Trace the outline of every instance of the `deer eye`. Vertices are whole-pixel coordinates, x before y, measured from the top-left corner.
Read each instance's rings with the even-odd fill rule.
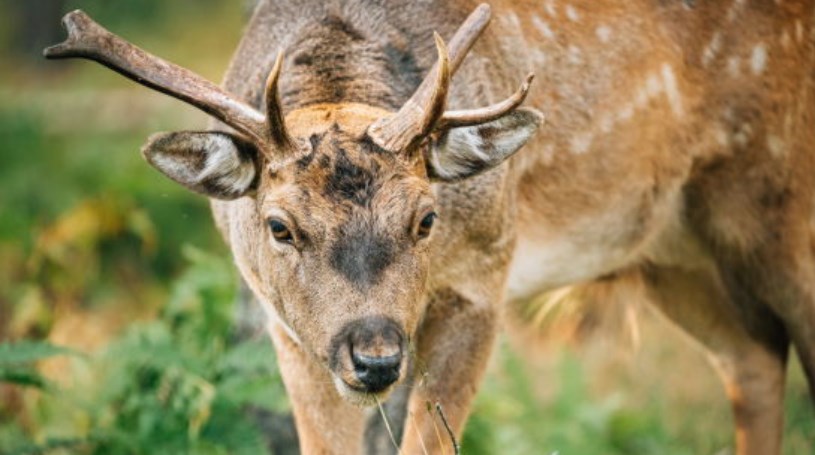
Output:
[[[276,241],[289,244],[293,244],[294,239],[291,232],[287,226],[283,222],[278,219],[273,218],[268,220],[268,225],[273,237]]]
[[[420,222],[418,226],[417,233],[418,238],[426,238],[430,234],[434,221],[437,216],[435,212],[430,212],[423,217]]]

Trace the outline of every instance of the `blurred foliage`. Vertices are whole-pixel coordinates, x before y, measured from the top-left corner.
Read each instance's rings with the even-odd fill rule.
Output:
[[[26,340],[15,343],[8,343],[0,344],[0,383],[6,383],[26,387],[33,387],[41,389],[51,388],[49,383],[31,364],[39,360],[62,354],[76,354],[73,350],[43,342]]]
[[[191,109],[149,93],[114,74],[107,88],[103,82],[112,72],[88,62],[50,62],[46,70],[3,54],[9,78],[0,89],[0,211],[0,315],[0,337],[44,336],[52,332],[56,314],[116,306],[123,320],[129,317],[147,317],[163,305],[169,282],[183,269],[178,247],[185,243],[201,245],[225,255],[225,251],[213,229],[205,199],[190,194],[146,166],[137,151],[148,135],[162,128],[201,128],[206,117],[191,115]],[[224,2],[206,1],[193,8],[188,2],[114,2],[89,1],[66,2],[65,10],[77,6],[112,16],[132,8],[142,10],[144,15],[168,18],[168,13],[185,3],[199,22],[183,28],[187,39],[167,42],[157,53],[179,53],[198,37],[212,36],[205,18],[220,15],[231,28],[235,41],[205,49],[210,72],[223,71],[240,32],[241,8],[226,9]],[[137,14],[135,19],[118,16],[114,23],[138,24],[142,31],[133,34],[149,36],[152,22],[142,23]],[[204,45],[213,41],[201,38]]]
[[[37,6],[14,0],[0,2],[0,70],[4,74],[0,95],[0,339],[30,340],[0,347],[0,453],[266,453],[262,438],[244,408],[281,411],[287,405],[267,338],[236,344],[232,330],[235,276],[229,255],[215,233],[206,200],[179,187],[145,165],[138,151],[146,136],[160,129],[203,128],[207,118],[176,102],[152,93],[90,62],[42,62],[39,48],[31,50],[13,35],[31,28],[21,10]],[[237,42],[245,10],[235,2],[188,0],[173,1],[62,1],[62,13],[80,6],[101,23],[142,46],[218,80]],[[87,356],[41,360],[43,356],[60,353],[53,344],[70,346]],[[58,18],[46,18],[59,39],[63,37]],[[190,245],[200,245],[212,253],[204,253]]]
[[[151,92],[92,62],[43,62],[38,41],[64,37],[56,18],[32,24],[22,12],[47,14],[42,2],[60,3],[60,13],[80,7],[105,26],[150,51],[218,81],[238,40],[249,1],[201,0],[0,0],[0,207],[0,453],[203,453],[265,453],[260,434],[245,412],[247,405],[275,412],[286,410],[286,400],[267,339],[237,343],[232,333],[235,274],[228,253],[215,232],[205,199],[189,193],[145,165],[138,151],[148,134],[161,130],[203,128],[207,117],[176,101]],[[717,453],[729,447],[732,431],[728,408],[714,377],[699,355],[689,355],[683,339],[666,337],[659,325],[636,364],[606,365],[620,347],[610,338],[600,347],[601,359],[557,347],[540,354],[534,346],[503,348],[479,395],[462,444],[464,454],[656,454]],[[811,452],[815,421],[800,370],[794,368],[787,400],[786,454]],[[35,27],[39,34],[26,46],[17,35]],[[690,368],[700,373],[689,379],[675,373]],[[534,365],[539,358],[555,358],[551,366]]]
[[[24,430],[30,435],[24,437],[20,422],[0,411],[0,453],[28,453],[51,452],[68,447],[71,453],[104,454],[143,454],[147,453],[256,454],[267,453],[262,433],[247,416],[246,407],[280,412],[286,409],[285,395],[274,362],[273,349],[266,338],[233,343],[231,308],[235,295],[235,278],[230,262],[188,246],[184,255],[192,265],[172,284],[170,301],[155,320],[131,325],[109,345],[87,358],[78,358],[66,367],[62,385],[50,387],[35,395],[27,395],[22,407],[32,425]],[[7,363],[29,362],[66,351],[47,344],[28,343],[0,345],[0,372]],[[32,385],[12,378],[19,385]]]
[[[462,454],[473,455],[504,453],[514,455],[569,454],[640,455],[667,455],[732,454],[732,423],[726,402],[715,382],[707,392],[714,400],[697,399],[683,402],[672,394],[682,395],[675,387],[687,387],[707,373],[705,363],[687,365],[687,359],[681,359],[682,365],[672,364],[669,358],[655,359],[655,352],[650,352],[644,363],[652,363],[659,368],[659,375],[652,374],[647,378],[637,376],[637,368],[618,357],[615,368],[586,361],[591,355],[585,346],[577,349],[560,346],[551,351],[551,365],[545,368],[530,361],[530,355],[521,355],[516,347],[503,342],[495,365],[480,390],[462,442]],[[806,391],[806,384],[799,364],[792,362],[785,406],[787,418],[783,454],[794,455],[812,453],[815,427],[811,402]],[[612,385],[610,393],[601,391],[603,383]],[[626,384],[626,377],[634,379],[634,385]],[[682,368],[694,373],[681,375]],[[541,394],[542,383],[548,390]]]
[[[619,392],[598,401],[590,392],[583,370],[577,358],[567,351],[563,351],[557,363],[557,378],[547,378],[561,384],[552,401],[544,402],[534,392],[529,369],[524,364],[519,356],[505,348],[502,353],[503,362],[501,371],[489,377],[479,395],[462,445],[464,454],[473,455],[501,453],[522,454],[611,454],[643,455],[648,454],[679,455],[703,453],[713,453],[712,448],[691,447],[674,443],[668,434],[657,404],[646,413],[637,412],[625,406],[623,397]],[[508,425],[499,422],[514,422]]]

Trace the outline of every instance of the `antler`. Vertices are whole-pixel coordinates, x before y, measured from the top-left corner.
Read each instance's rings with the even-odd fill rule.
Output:
[[[486,107],[474,109],[446,111],[436,125],[436,129],[441,129],[468,126],[473,126],[495,120],[501,117],[520,106],[524,101],[528,93],[531,83],[534,78],[534,73],[529,73],[518,90],[509,97],[502,101]]]
[[[44,50],[44,56],[49,59],[84,58],[96,61],[143,85],[179,99],[209,114],[243,134],[265,151],[270,149],[265,145],[287,146],[291,143],[285,130],[277,96],[277,81],[282,59],[282,53],[278,57],[267,84],[267,106],[268,118],[254,108],[239,100],[215,84],[190,71],[151,54],[130,43],[105,29],[79,9],[67,14],[62,21],[69,37],[63,42]]]
[[[272,69],[268,77],[265,89],[266,115],[266,121],[268,136],[277,146],[283,149],[287,149],[292,147],[293,143],[285,128],[285,123],[279,96],[278,84],[279,76],[283,61],[284,53],[280,51],[275,61]]]
[[[438,128],[474,125],[497,119],[516,108],[523,102],[528,92],[533,75],[528,75],[525,81],[515,93],[505,100],[487,107],[478,109],[453,111],[444,112],[450,79],[490,20],[491,11],[489,5],[481,3],[468,17],[456,32],[450,41],[448,57],[443,42],[438,34],[434,34],[439,55],[439,59],[410,99],[392,116],[383,118],[373,123],[368,130],[368,134],[375,143],[386,150],[397,152],[411,147]]]

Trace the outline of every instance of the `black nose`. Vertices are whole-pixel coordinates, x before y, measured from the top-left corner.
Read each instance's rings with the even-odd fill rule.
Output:
[[[395,382],[399,377],[402,356],[400,352],[396,354],[382,357],[370,356],[360,354],[352,351],[352,359],[356,376],[359,381],[372,393],[380,392]]]
[[[398,323],[384,316],[370,316],[349,322],[332,342],[331,367],[336,373],[344,371],[353,375],[354,379],[348,383],[369,393],[377,393],[385,390],[400,378],[407,338]]]

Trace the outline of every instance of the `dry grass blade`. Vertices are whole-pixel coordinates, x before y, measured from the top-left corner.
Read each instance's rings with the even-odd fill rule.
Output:
[[[387,432],[389,436],[392,443],[397,450],[397,454],[401,454],[401,451],[399,445],[396,441],[389,422],[383,408],[379,398],[375,398],[379,411],[384,423]]]
[[[411,412],[409,412],[410,418],[413,426],[416,431],[422,451],[424,455],[429,455],[422,434],[421,430],[416,423],[415,415]]]
[[[439,447],[441,448],[442,454],[446,455],[445,445],[444,445],[442,437],[437,425],[435,417],[433,411],[433,405],[428,401],[426,402],[427,410],[428,414],[432,423],[436,434]]]
[[[447,420],[441,405],[438,401],[435,405],[436,410],[439,415],[446,430],[451,440],[454,450],[454,455],[460,455],[460,447],[454,434]]]

